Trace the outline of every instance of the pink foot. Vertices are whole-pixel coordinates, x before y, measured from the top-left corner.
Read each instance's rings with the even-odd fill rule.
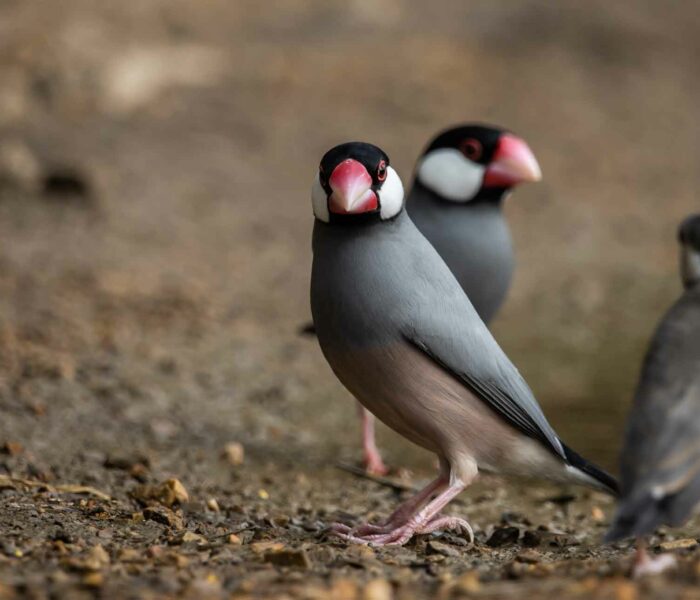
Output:
[[[388,469],[382,460],[381,456],[378,452],[370,453],[365,452],[364,461],[365,470],[369,474],[378,476],[382,476],[388,474]]]
[[[674,556],[670,554],[662,554],[653,558],[645,553],[643,557],[637,559],[634,565],[632,574],[634,578],[638,578],[650,575],[657,575],[667,570],[676,568],[677,562]]]
[[[442,517],[438,516],[441,510],[457,495],[466,487],[465,483],[457,480],[447,484],[442,476],[427,486],[412,499],[407,502],[394,513],[383,527],[370,525],[365,525],[355,529],[342,525],[332,527],[330,532],[347,541],[360,544],[387,545],[403,545],[416,534],[430,533],[442,528],[453,529],[457,528],[465,530],[473,542],[473,533],[468,523],[462,519],[451,517]],[[433,494],[437,494],[432,500],[428,501]]]
[[[387,531],[382,531],[382,528],[372,525],[364,525],[354,530],[346,526],[337,524],[331,527],[331,533],[349,542],[360,544],[370,544],[379,546],[388,545],[405,545],[414,535],[431,533],[441,529],[462,529],[469,537],[470,544],[474,542],[473,530],[466,520],[455,517],[441,517],[433,519],[424,525],[417,525],[411,522]]]

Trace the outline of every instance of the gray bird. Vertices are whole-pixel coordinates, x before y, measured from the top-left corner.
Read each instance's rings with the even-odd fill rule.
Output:
[[[416,166],[414,182],[406,203],[406,210],[417,227],[436,249],[469,297],[476,311],[485,323],[489,323],[501,306],[512,281],[514,254],[509,228],[502,210],[503,199],[516,184],[541,180],[541,170],[531,150],[522,139],[505,130],[491,126],[469,124],[448,129],[435,137],[425,150]]]
[[[650,534],[660,525],[679,526],[686,520],[700,500],[700,214],[685,219],[678,230],[681,249],[681,274],[685,291],[666,314],[655,332],[645,358],[628,420],[625,440],[621,455],[621,496],[613,522],[605,539],[611,541],[633,536],[640,537]],[[662,556],[654,560],[649,557],[640,538],[635,570],[636,575],[660,571],[674,563],[671,556]]]
[[[395,431],[438,456],[441,470],[436,480],[400,507],[381,526],[366,525],[354,530],[338,524],[333,530],[346,539],[360,543],[403,544],[415,534],[447,528],[461,528],[471,534],[470,526],[462,519],[440,516],[440,511],[482,471],[547,478],[554,481],[579,483],[615,494],[615,480],[565,446],[548,423],[529,387],[498,345],[445,263],[403,210],[403,188],[384,151],[370,144],[354,142],[335,147],[324,155],[312,191],[314,217],[311,309],[321,349],[337,377],[362,405]]]
[[[502,210],[503,198],[519,183],[539,181],[542,172],[530,148],[522,139],[499,127],[474,124],[466,124],[450,128],[438,134],[428,145],[417,162],[413,185],[407,199],[406,209],[413,222],[438,252],[470,299],[480,318],[488,324],[502,304],[511,283],[515,260],[509,228]],[[366,409],[361,409],[364,461],[367,471],[374,474],[383,474],[387,471],[376,444],[374,418]]]

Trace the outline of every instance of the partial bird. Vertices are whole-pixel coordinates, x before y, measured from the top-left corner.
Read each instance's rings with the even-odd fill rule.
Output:
[[[480,124],[464,124],[444,130],[432,139],[417,161],[413,184],[406,203],[406,210],[415,224],[438,252],[470,299],[480,318],[488,324],[501,306],[511,283],[515,261],[510,231],[502,209],[504,199],[517,184],[541,180],[541,169],[532,151],[523,139],[500,127]],[[370,474],[385,474],[387,470],[376,443],[373,415],[360,406],[364,465]],[[303,333],[314,334],[313,323],[302,328]]]
[[[523,139],[499,127],[470,124],[451,128],[437,135],[426,148],[416,166],[413,185],[406,203],[406,210],[415,224],[441,256],[467,294],[480,317],[485,323],[489,323],[502,305],[511,283],[515,261],[510,231],[502,209],[504,199],[515,185],[541,180],[541,171],[534,154]]]
[[[614,494],[618,486],[614,479],[564,445],[546,419],[527,384],[494,339],[449,268],[405,212],[403,186],[386,153],[372,144],[352,141],[329,150],[322,159],[311,191],[314,216],[311,309],[321,350],[337,377],[362,405],[395,431],[438,456],[440,475],[413,498],[402,505],[381,525],[365,525],[355,529],[337,524],[332,531],[351,542],[402,545],[415,534],[444,529],[461,529],[471,536],[471,528],[462,518],[439,516],[442,509],[474,480],[480,471],[542,478],[585,485]]]
[[[680,269],[684,292],[666,314],[657,328],[645,357],[629,417],[621,457],[621,496],[614,519],[606,537],[607,542],[634,536],[638,538],[638,549],[634,567],[634,575],[660,572],[676,563],[671,555],[662,555],[653,559],[648,554],[642,538],[652,533],[660,525],[679,526],[687,519],[700,500],[700,214],[685,219],[678,230],[681,252]]]

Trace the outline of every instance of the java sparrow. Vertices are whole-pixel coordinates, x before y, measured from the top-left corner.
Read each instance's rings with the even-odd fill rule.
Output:
[[[647,554],[641,537],[652,533],[660,525],[678,526],[687,519],[700,500],[700,214],[687,218],[678,229],[681,251],[681,275],[685,291],[666,314],[657,328],[645,357],[629,417],[621,457],[621,495],[615,516],[606,537],[609,542],[634,535],[640,540],[634,574],[657,572],[673,564],[673,556],[665,555],[652,560]]]
[[[476,311],[485,323],[489,323],[502,304],[512,280],[514,256],[509,228],[502,210],[503,199],[516,184],[541,180],[541,170],[534,155],[524,140],[505,130],[491,126],[469,124],[451,128],[437,135],[426,148],[416,166],[413,185],[406,202],[406,210],[417,227],[436,249],[469,297]]]
[[[502,210],[503,199],[517,184],[538,181],[541,177],[541,170],[534,155],[524,140],[499,127],[474,124],[466,124],[450,128],[438,134],[428,145],[417,162],[413,183],[406,202],[406,209],[413,222],[438,252],[470,299],[480,318],[488,324],[502,304],[512,281],[514,254],[509,228]],[[381,474],[386,471],[375,441],[373,416],[361,408],[364,458],[368,472]]]
[[[412,222],[404,209],[403,186],[382,149],[367,143],[353,142],[334,147],[324,155],[311,191],[314,216],[311,309],[321,350],[340,381],[363,405],[396,432],[439,456],[440,475],[417,495],[399,507],[382,526],[366,525],[354,530],[338,524],[333,531],[348,540],[361,543],[403,544],[415,534],[450,528],[472,529],[463,519],[440,516],[440,511],[474,480],[479,470],[514,475],[535,476],[563,482],[574,482],[615,494],[617,481],[565,446],[550,426],[527,384],[492,336],[444,261]]]

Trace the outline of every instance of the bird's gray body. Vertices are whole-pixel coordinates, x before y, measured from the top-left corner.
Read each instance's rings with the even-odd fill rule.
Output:
[[[317,221],[314,226],[311,295],[312,312],[321,348],[336,375],[356,398],[387,425],[414,442],[434,452],[450,464],[457,477],[474,469],[541,477],[600,486],[596,480],[567,464],[566,452],[522,377],[494,340],[450,270],[404,211],[391,221],[349,227],[333,226]]]
[[[512,241],[508,225],[502,212],[500,199],[479,200],[466,203],[455,203],[443,199],[416,180],[407,199],[406,210],[417,227],[439,253],[469,298],[480,317],[487,323],[493,318],[503,302],[511,283],[515,263]]]
[[[609,540],[648,534],[661,524],[676,526],[686,520],[700,499],[700,285],[696,284],[687,290],[668,312],[657,329],[645,359],[627,427],[621,462],[621,479],[622,497],[608,536]]]

